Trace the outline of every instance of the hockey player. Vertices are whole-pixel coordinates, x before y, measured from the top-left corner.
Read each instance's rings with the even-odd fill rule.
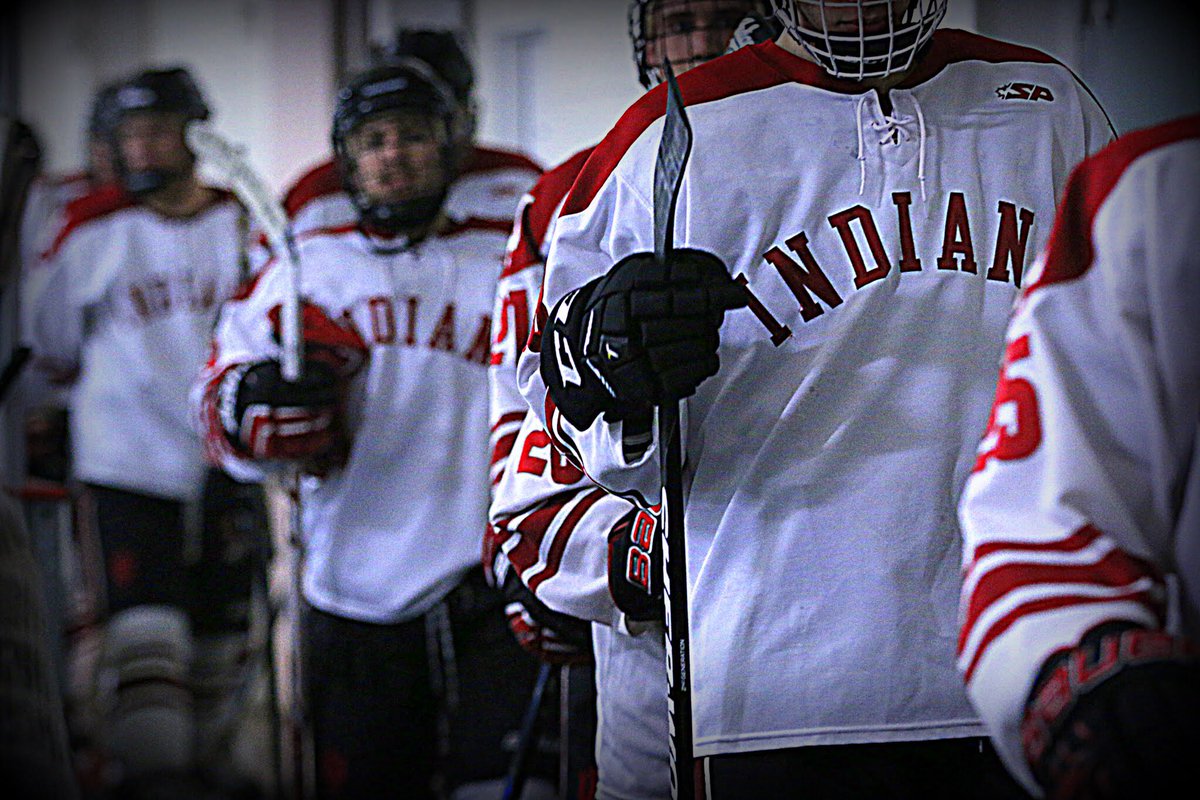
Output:
[[[556,449],[516,388],[515,361],[525,344],[541,287],[547,235],[566,195],[592,150],[587,148],[545,174],[523,201],[498,289],[491,374],[494,501],[491,516],[493,527],[485,545],[485,565],[494,568],[510,599],[509,618],[521,643],[547,661],[571,664],[588,655],[586,634],[581,642],[570,616],[593,621],[600,730],[596,732],[599,773],[598,796],[638,798],[665,795],[669,790],[664,659],[660,603],[616,573],[612,591],[629,594],[647,607],[631,625],[645,632],[634,638],[612,602],[606,568],[611,537],[614,563],[627,561],[630,540],[626,533],[638,512],[625,500],[605,495]],[[732,0],[635,0],[629,7],[629,31],[639,80],[647,90],[661,80],[664,54],[679,72],[755,39],[761,41],[774,35],[765,5]],[[580,729],[596,721],[582,708],[583,726],[571,720],[568,749],[594,732]],[[592,679],[585,667],[571,667],[568,684]]]
[[[84,170],[64,175],[42,175],[32,184],[21,227],[22,267],[21,284],[21,336],[26,342],[31,335],[34,304],[48,276],[43,255],[64,223],[64,214],[68,204],[84,195],[116,181],[112,155],[112,132],[113,104],[117,83],[103,86],[94,96],[86,127],[86,166]],[[26,461],[30,477],[59,482],[66,481],[69,461],[65,387],[50,384],[43,373],[32,370],[23,375],[19,399],[26,430]]]
[[[453,137],[455,142],[453,178],[446,201],[445,213],[458,222],[482,221],[507,229],[520,198],[542,171],[539,166],[522,154],[476,145],[474,139],[476,110],[473,96],[474,74],[471,64],[452,31],[400,28],[392,46],[378,56],[382,63],[395,63],[414,58],[425,62],[452,89],[456,102]],[[285,194],[284,205],[296,233],[322,228],[356,223],[358,211],[344,189],[344,182],[335,157],[309,170]]]
[[[93,745],[110,763],[106,774],[123,776],[126,786],[168,772],[174,780],[194,767],[193,752],[207,750],[208,739],[198,739],[191,708],[201,715],[219,705],[219,699],[192,692],[190,669],[200,664],[210,676],[216,669],[209,656],[224,655],[226,668],[236,672],[244,644],[250,584],[247,567],[228,592],[192,586],[192,563],[186,556],[199,532],[205,542],[218,519],[192,523],[208,483],[202,443],[192,424],[187,394],[202,366],[219,304],[234,293],[239,281],[242,209],[230,195],[199,183],[183,136],[186,123],[209,116],[208,104],[185,69],[147,70],[120,84],[112,98],[111,142],[119,185],[106,186],[69,204],[67,220],[48,252],[48,279],[34,310],[33,341],[36,361],[60,378],[73,380],[70,405],[74,479],[84,486],[82,525],[98,537],[105,576],[104,611],[108,619],[94,704],[103,712]],[[237,573],[239,564],[220,564],[226,574]],[[241,645],[228,647],[230,634]]]
[[[956,31],[937,31],[946,2],[777,2],[785,35],[691,70],[679,80],[695,137],[676,216],[676,252],[665,266],[652,257],[652,180],[665,103],[661,86],[634,105],[590,157],[566,200],[552,236],[536,327],[517,371],[522,392],[555,441],[600,484],[650,510],[661,498],[653,407],[682,400],[682,425],[696,773],[711,798],[774,796],[798,786],[812,796],[1013,796],[1019,792],[989,748],[954,669],[959,548],[953,503],[971,462],[971,431],[985,419],[1006,315],[1022,278],[1026,253],[1041,244],[1070,163],[1106,142],[1111,133],[1101,110],[1068,70],[1041,53]]]
[[[283,461],[298,463],[309,473],[302,487],[306,552],[302,581],[307,610],[303,631],[304,679],[315,744],[318,791],[322,797],[433,797],[435,777],[455,797],[472,797],[503,777],[509,762],[502,743],[519,722],[537,667],[508,634],[501,594],[486,586],[477,556],[487,505],[487,370],[491,305],[506,235],[484,221],[452,221],[444,209],[455,166],[457,104],[450,88],[420,61],[413,60],[360,73],[339,92],[331,136],[348,195],[359,211],[356,224],[309,232],[299,243],[303,272],[305,362],[303,380],[290,384],[280,375],[279,310],[288,287],[284,271],[269,265],[248,293],[225,307],[216,331],[213,357],[206,373],[203,409],[212,448],[230,470],[258,470]]]
[[[965,570],[959,661],[971,696],[1013,774],[1030,790],[1054,798],[1115,798],[1185,796],[1200,786],[1194,755],[1200,751],[1200,536],[1200,471],[1198,467],[1200,379],[1194,344],[1199,340],[1200,118],[1193,116],[1125,136],[1074,171],[1047,249],[1032,272],[1010,324],[995,405],[961,504]]]

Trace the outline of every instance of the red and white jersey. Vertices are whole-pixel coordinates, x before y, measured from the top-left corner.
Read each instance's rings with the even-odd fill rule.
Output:
[[[499,547],[508,559],[498,567],[501,582],[505,568],[513,568],[540,600],[556,611],[607,625],[618,624],[618,613],[609,594],[607,580],[607,536],[614,524],[632,508],[628,501],[607,494],[584,476],[553,444],[517,387],[516,364],[528,338],[544,275],[544,244],[568,192],[591,151],[588,147],[544,175],[522,201],[498,285],[494,314],[490,376],[493,498],[489,516],[493,531],[491,547]]]
[[[205,361],[212,328],[220,304],[235,293],[239,280],[241,207],[229,193],[217,193],[211,206],[186,219],[165,218],[118,189],[107,188],[81,198],[68,207],[67,222],[49,251],[48,278],[34,309],[32,340],[37,363],[60,378],[79,373],[70,398],[74,478],[80,480],[184,501],[199,494],[206,465],[201,441],[189,411],[189,391]]]
[[[476,146],[450,188],[444,206],[445,214],[455,221],[484,220],[510,225],[520,199],[541,173],[541,168],[526,156],[513,152]],[[360,216],[344,187],[336,161],[330,160],[316,166],[299,179],[284,195],[284,208],[292,223],[293,232],[298,235],[309,231],[355,224]]]
[[[1078,167],[1070,182],[1048,248],[1035,267],[1009,327],[1005,356],[990,422],[961,503],[965,570],[959,662],[970,694],[1011,770],[1033,791],[1035,785],[1022,754],[1019,727],[1028,694],[1043,663],[1054,651],[1075,646],[1088,629],[1114,619],[1200,637],[1200,360],[1195,356],[1200,327],[1200,118],[1195,116],[1126,136]],[[1178,577],[1178,597],[1168,590],[1168,574]]]
[[[973,462],[974,441],[987,418],[1006,321],[1026,265],[1047,237],[1058,197],[1072,165],[1112,137],[1101,109],[1067,69],[1042,53],[947,29],[937,33],[917,70],[890,93],[893,108],[886,115],[873,91],[838,80],[772,43],[757,44],[693,69],[679,78],[695,137],[676,216],[676,245],[713,251],[752,292],[752,306],[727,315],[720,342],[721,370],[682,405],[696,755],[811,745],[939,738],[983,733],[954,666],[961,553],[955,500]],[[564,294],[593,280],[631,252],[653,251],[652,182],[666,93],[661,85],[636,102],[589,158],[565,203],[550,244],[540,319]],[[601,485],[653,508],[660,491],[656,446],[627,462],[620,423],[576,430],[557,413],[539,373],[541,342],[536,328],[517,371],[522,393],[555,439]]]
[[[345,464],[321,478],[305,479],[302,501],[306,553],[303,592],[309,603],[332,614],[368,622],[391,623],[417,617],[441,599],[479,559],[479,542],[486,525],[488,498],[487,368],[496,270],[503,256],[506,235],[487,227],[454,225],[408,249],[393,248],[352,226],[313,233],[299,242],[303,296],[330,321],[358,335],[366,359],[348,384],[343,419],[351,447]],[[206,371],[202,410],[214,451],[229,470],[246,469],[229,447],[217,421],[213,387],[232,366],[280,357],[270,315],[288,291],[285,269],[269,265],[247,296],[226,305],[216,330],[213,357]]]
[[[28,336],[32,328],[33,305],[45,282],[48,271],[40,268],[46,263],[44,257],[54,238],[66,223],[66,209],[69,204],[92,191],[92,185],[87,174],[82,172],[65,175],[43,175],[34,180],[30,188],[21,223],[20,238],[22,265],[21,303],[22,313],[21,335]]]

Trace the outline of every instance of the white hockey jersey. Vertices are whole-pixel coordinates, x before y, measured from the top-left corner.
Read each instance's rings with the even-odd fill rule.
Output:
[[[304,297],[330,321],[358,334],[367,357],[347,388],[344,419],[351,445],[345,465],[322,478],[307,479],[303,488],[303,527],[307,544],[303,591],[310,604],[329,613],[372,623],[392,623],[418,617],[444,596],[479,559],[480,542],[486,523],[489,488],[487,465],[487,368],[490,340],[490,316],[497,270],[504,254],[505,234],[483,226],[451,226],[410,249],[388,250],[355,226],[314,233],[300,242]],[[284,269],[269,266],[246,297],[226,304],[217,327],[214,354],[207,371],[202,412],[209,429],[209,441],[230,471],[247,468],[230,448],[215,417],[213,388],[226,370],[243,363],[280,357],[269,314],[282,301],[287,288]]]
[[[835,79],[772,43],[753,46],[690,71],[679,79],[695,138],[677,211],[676,244],[712,251],[753,294],[751,307],[728,314],[721,334],[721,370],[683,404],[684,478],[690,583],[696,755],[808,745],[939,738],[983,733],[955,668],[960,551],[955,505],[989,406],[1005,323],[1026,263],[1047,236],[1057,198],[1072,165],[1111,137],[1102,111],[1067,69],[1040,53],[957,31],[939,31],[917,70],[889,94],[895,107],[885,115],[874,92]],[[587,161],[564,207],[552,239],[540,314],[628,254],[652,249],[652,181],[666,90],[659,86],[635,104]],[[518,373],[522,392],[554,437],[598,483],[652,508],[659,500],[656,447],[627,463],[619,423],[576,430],[558,415],[539,374],[540,343],[536,328]]]
[[[200,492],[206,467],[201,440],[189,412],[189,391],[205,361],[212,328],[220,303],[235,293],[239,280],[241,207],[229,193],[219,193],[213,205],[186,220],[163,217],[116,188],[108,188],[83,197],[69,206],[66,224],[49,253],[49,273],[34,310],[32,338],[36,362],[59,377],[79,373],[70,398],[74,478],[78,480],[180,500],[191,500]]]
[[[959,662],[971,696],[1012,772],[1032,791],[1037,791],[1022,752],[1019,727],[1028,695],[1043,663],[1055,650],[1076,646],[1085,631],[1108,620],[1123,620],[1200,638],[1200,364],[1195,353],[1200,331],[1200,116],[1128,135],[1080,166],[1071,179],[1048,249],[1036,266],[1009,327],[1005,357],[990,423],[961,503],[965,570]],[[1166,590],[1169,573],[1178,577],[1178,597]]]

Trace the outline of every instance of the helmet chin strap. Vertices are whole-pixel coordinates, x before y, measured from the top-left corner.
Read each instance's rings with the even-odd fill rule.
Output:
[[[122,174],[121,179],[122,184],[127,191],[137,197],[143,197],[158,191],[180,180],[183,176],[174,171],[155,169],[148,170],[129,171]]]
[[[354,200],[359,210],[364,226],[374,232],[390,235],[409,234],[413,231],[421,231],[422,235],[438,216],[447,193],[444,189],[437,193],[392,203],[380,203],[372,201],[361,193],[355,193]]]

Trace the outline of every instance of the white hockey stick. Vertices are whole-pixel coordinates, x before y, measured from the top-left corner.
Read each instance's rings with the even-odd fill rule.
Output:
[[[230,182],[230,187],[260,225],[272,250],[286,265],[289,290],[285,296],[281,319],[281,371],[285,380],[295,382],[302,376],[300,300],[300,266],[294,240],[286,214],[282,205],[248,161],[245,147],[232,142],[206,125],[194,123],[187,128],[187,142],[199,160],[214,169]]]
[[[260,225],[272,251],[282,260],[287,270],[288,284],[281,315],[281,373],[285,380],[296,381],[302,377],[303,371],[300,301],[301,274],[298,254],[286,213],[281,204],[247,159],[245,147],[232,142],[206,125],[192,122],[186,131],[188,145],[201,163],[210,167],[229,181],[231,189]],[[293,760],[292,791],[296,798],[307,798],[306,786],[311,786],[312,759],[302,682],[301,657],[302,574],[304,566],[304,547],[298,471],[292,468],[282,482],[284,491],[289,500],[289,541],[293,551],[291,609],[292,617],[290,670],[291,674],[292,731],[291,742]],[[278,776],[277,794],[282,791],[282,776]]]

